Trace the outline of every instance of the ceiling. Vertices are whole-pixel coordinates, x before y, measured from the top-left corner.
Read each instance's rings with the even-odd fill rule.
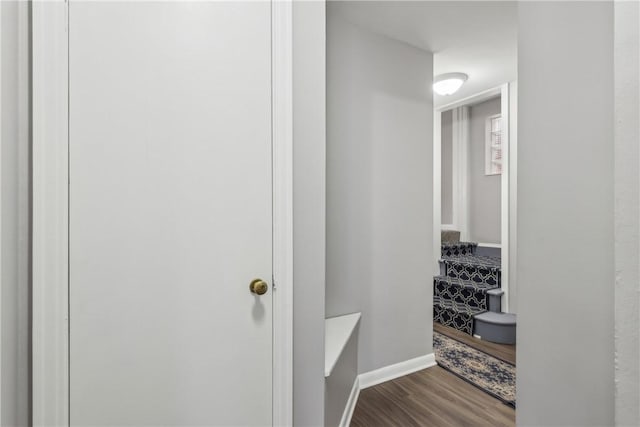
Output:
[[[355,25],[434,53],[434,75],[451,72],[462,72],[469,75],[469,79],[456,94],[448,96],[435,95],[435,106],[441,106],[517,79],[517,5],[515,1],[453,1],[333,1],[330,5],[332,13],[337,13]]]

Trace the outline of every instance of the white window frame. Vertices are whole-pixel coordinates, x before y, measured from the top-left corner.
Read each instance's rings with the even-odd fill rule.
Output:
[[[503,145],[504,141],[503,136],[503,122],[501,114],[496,114],[486,118],[485,125],[485,175],[489,176],[496,175],[501,175],[503,171]],[[496,149],[494,146],[492,137],[495,132],[493,129],[492,124],[495,119],[501,119],[500,127],[501,141],[499,149],[501,153],[500,168],[500,172],[492,171],[493,161],[492,151]]]

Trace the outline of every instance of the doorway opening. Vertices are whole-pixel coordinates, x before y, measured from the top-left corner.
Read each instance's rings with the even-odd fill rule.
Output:
[[[465,346],[467,352],[487,353],[467,345],[473,341],[475,314],[498,315],[512,311],[513,289],[509,267],[514,262],[510,252],[513,198],[502,204],[502,192],[511,190],[508,157],[511,107],[517,79],[517,4],[513,2],[329,2],[327,4],[327,231],[325,312],[336,323],[336,317],[361,313],[357,339],[356,376],[334,374],[327,380],[354,385],[352,395],[347,386],[329,391],[327,404],[343,407],[360,395],[352,417],[354,426],[380,422],[382,401],[397,409],[398,418],[409,412],[422,425],[439,425],[447,415],[461,423],[460,414],[414,405],[417,396],[436,396],[444,400],[465,400],[473,408],[466,416],[469,424],[477,424],[480,411],[496,425],[511,425],[515,420],[514,409],[468,383],[469,378],[440,363],[439,349],[434,355],[433,335],[438,343],[451,339],[455,347]],[[494,142],[484,145],[486,116],[478,126],[482,131],[480,172],[494,183],[493,213],[483,213],[493,228],[471,221],[468,185],[448,197],[456,196],[467,207],[450,212],[451,218],[443,222],[440,130],[443,110],[456,115],[456,133],[470,137],[470,109],[482,102],[491,101],[498,107],[491,112],[489,135]],[[453,295],[434,295],[434,277],[451,287],[454,281],[447,271],[440,272],[442,224],[460,232],[464,243],[450,249],[474,252],[455,255],[495,260],[475,275],[493,281],[476,294],[469,289],[483,284],[467,283],[452,290]],[[469,294],[466,302],[482,298],[481,307],[447,337],[434,330],[434,299],[452,305],[460,294]],[[453,95],[435,97],[431,86],[444,75],[461,77],[463,83]],[[403,399],[401,392],[385,398],[395,385],[381,383],[390,382],[412,388],[412,398]],[[496,311],[488,310],[487,292],[492,290],[491,303]],[[491,346],[487,333],[483,331],[481,343]],[[455,307],[443,307],[452,318]],[[471,156],[468,151],[457,150],[457,155]],[[411,383],[421,383],[416,390]],[[475,253],[479,247],[485,254]]]
[[[433,284],[434,348],[438,364],[466,380],[510,406],[515,407],[515,374],[516,314],[510,310],[509,267],[511,263],[510,238],[510,220],[516,213],[510,209],[511,193],[515,194],[515,183],[510,180],[516,161],[509,149],[516,145],[510,131],[515,124],[516,98],[516,82],[505,84],[436,108],[434,120],[434,235],[438,249],[434,248],[436,271]]]

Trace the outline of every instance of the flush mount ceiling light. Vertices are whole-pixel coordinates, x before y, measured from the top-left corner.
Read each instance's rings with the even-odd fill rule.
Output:
[[[433,90],[440,95],[451,95],[457,91],[463,84],[468,78],[467,74],[461,73],[448,73],[439,75],[434,78]]]

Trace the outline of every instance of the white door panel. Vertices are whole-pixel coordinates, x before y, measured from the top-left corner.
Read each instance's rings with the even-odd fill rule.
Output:
[[[73,425],[263,425],[272,423],[272,291],[259,297],[249,293],[249,282],[256,277],[272,282],[271,96],[270,7],[269,2],[139,2],[133,3],[72,1],[69,8],[70,208],[70,418]]]

